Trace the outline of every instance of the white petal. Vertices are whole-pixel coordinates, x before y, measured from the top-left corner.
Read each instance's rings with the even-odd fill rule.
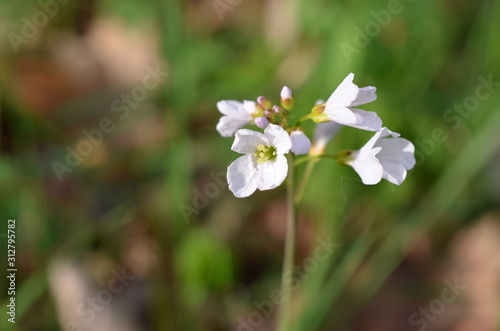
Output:
[[[385,127],[384,127],[380,130],[381,132],[381,136],[379,137],[386,137],[390,136],[395,137],[399,137],[400,135],[399,133],[395,132],[392,131]]]
[[[284,154],[288,153],[292,146],[291,140],[289,134],[281,127],[277,125],[273,124],[269,124],[265,130],[264,129],[264,134],[268,139],[271,146],[275,147],[277,154]]]
[[[406,177],[407,172],[405,168],[402,164],[390,163],[381,161],[382,166],[384,170],[383,177],[385,179],[394,184],[399,185],[403,182]]]
[[[244,103],[238,101],[232,100],[225,100],[217,102],[217,107],[222,114],[226,116],[221,117],[216,127],[217,131],[224,137],[230,137],[239,129],[250,123],[252,120],[251,112],[250,114],[244,107]]]
[[[379,131],[375,133],[369,140],[360,150],[360,152],[365,153],[366,153],[374,148],[375,145],[379,140],[382,133],[382,131]],[[380,151],[380,147],[378,150]]]
[[[242,109],[243,107],[244,111],[250,115],[257,111],[256,107],[256,102],[252,101],[245,100],[244,99]]]
[[[347,107],[351,105],[356,98],[359,90],[358,86],[353,83],[354,74],[350,73],[342,82],[332,94],[326,102],[327,106],[336,107]]]
[[[408,140],[408,145],[404,147],[403,154],[403,159],[406,161],[402,162],[402,163],[406,170],[412,170],[416,163],[415,155],[415,146],[409,141]],[[405,138],[400,138],[403,139]]]
[[[290,137],[292,142],[292,146],[291,150],[294,154],[299,155],[304,155],[308,153],[311,147],[311,142],[309,138],[303,132],[299,130],[296,130],[291,132]]]
[[[381,150],[379,148],[372,149],[363,151],[361,150],[354,154],[353,153],[354,160],[347,162],[358,174],[361,178],[364,185],[372,185],[376,184],[380,182],[383,176],[383,170],[382,166],[379,161],[376,157],[376,154]]]
[[[229,188],[233,193],[236,197],[241,198],[250,196],[257,188],[257,171],[255,157],[252,155],[245,155],[240,157],[231,164],[228,168],[227,177]]]
[[[228,116],[222,116],[219,120],[219,121],[216,127],[217,131],[219,132],[222,137],[229,137],[233,136],[235,132],[243,127],[248,124],[251,119],[252,118],[248,119],[239,118]]]
[[[257,186],[259,190],[268,190],[273,189],[277,187],[282,184],[286,177],[288,172],[288,163],[286,157],[282,155],[277,155],[276,159],[262,163],[257,165]]]
[[[372,102],[372,101],[376,100],[377,97],[376,92],[376,88],[372,86],[369,86],[360,88],[358,94],[356,98],[350,105],[350,107],[352,107]]]
[[[252,154],[258,151],[258,146],[262,144],[269,147],[269,142],[265,135],[259,132],[251,130],[246,129],[242,129],[237,131],[235,135],[235,139],[231,148],[235,152],[246,154]]]
[[[365,111],[360,109],[351,109],[352,112],[357,116],[358,122],[355,124],[348,125],[360,129],[370,131],[377,131],[381,130],[382,126],[382,121],[376,113],[374,112]]]
[[[220,112],[224,115],[228,115],[230,116],[240,112],[243,108],[243,103],[235,100],[222,100],[217,103],[217,107]]]
[[[406,170],[412,169],[416,163],[414,155],[415,148],[413,144],[406,139],[402,138],[384,138],[377,141],[374,145],[376,147],[380,147],[382,148],[381,152],[376,156],[382,164],[387,163],[397,164],[401,164]]]
[[[324,113],[330,120],[341,124],[350,126],[358,124],[361,124],[363,120],[361,116],[356,116],[349,108],[345,107],[332,106],[327,103],[325,109]]]

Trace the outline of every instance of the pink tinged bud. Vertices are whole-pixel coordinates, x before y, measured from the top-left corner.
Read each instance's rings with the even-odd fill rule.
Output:
[[[275,104],[272,108],[272,110],[273,110],[275,114],[280,114],[282,109],[278,106],[276,105]]]
[[[260,96],[257,98],[257,102],[262,108],[263,109],[270,109],[272,105],[271,101],[265,97],[264,96]]]
[[[257,110],[257,112],[264,112],[265,110],[260,104],[256,103],[256,106],[255,106]]]
[[[292,91],[286,86],[284,86],[281,91],[280,97],[280,101],[283,108],[289,111],[293,108],[294,103],[294,99]]]
[[[292,146],[291,150],[294,154],[299,155],[303,155],[308,154],[309,151],[311,147],[311,142],[307,136],[303,132],[299,130],[296,130],[291,132],[290,137],[292,142]]]
[[[264,115],[268,118],[270,118],[271,117],[273,113],[269,110],[265,110],[264,113]]]
[[[268,119],[265,117],[256,117],[254,121],[257,127],[261,129],[265,129],[269,124],[270,123]]]
[[[293,94],[291,90],[291,89],[286,86],[284,86],[281,91],[280,97],[284,100],[285,99],[291,99],[293,98]]]

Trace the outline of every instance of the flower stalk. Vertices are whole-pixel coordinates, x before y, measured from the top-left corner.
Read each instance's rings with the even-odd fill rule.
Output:
[[[301,201],[305,188],[308,182],[309,178],[316,163],[319,159],[317,156],[309,158],[305,169],[302,175],[299,185],[295,194],[294,201],[297,204]]]
[[[284,301],[281,307],[278,318],[276,331],[285,331],[289,330],[292,307],[292,278],[294,260],[294,256],[297,224],[295,211],[296,205],[294,197],[295,195],[294,187],[295,183],[295,173],[294,158],[292,154],[289,154],[289,172],[287,184],[287,221],[286,228],[285,249],[283,263],[283,268],[281,284]]]

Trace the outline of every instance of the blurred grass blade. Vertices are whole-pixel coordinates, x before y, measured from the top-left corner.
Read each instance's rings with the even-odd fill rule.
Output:
[[[476,175],[500,147],[500,139],[498,139],[498,127],[500,127],[500,111],[496,111],[492,117],[474,139],[471,140],[439,180],[421,201],[407,219],[402,222],[391,234],[369,260],[366,267],[376,271],[370,281],[370,286],[360,289],[358,294],[363,303],[373,296],[390,274],[397,266],[405,256],[431,227],[440,216],[449,209],[465,188],[474,175]],[[316,296],[317,300],[312,301],[307,307],[301,319],[294,330],[314,330],[319,327],[340,293],[339,286],[343,284],[340,274],[344,273],[344,268],[349,264],[347,260],[338,270]],[[360,251],[364,253],[371,243],[367,243]],[[355,262],[361,263],[361,259]]]

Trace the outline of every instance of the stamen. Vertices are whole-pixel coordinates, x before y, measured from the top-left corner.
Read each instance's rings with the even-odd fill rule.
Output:
[[[257,150],[259,151],[253,154],[257,157],[258,157],[257,161],[260,165],[261,164],[267,161],[272,160],[276,158],[277,153],[274,147],[268,147],[262,144],[261,144],[257,146]]]

